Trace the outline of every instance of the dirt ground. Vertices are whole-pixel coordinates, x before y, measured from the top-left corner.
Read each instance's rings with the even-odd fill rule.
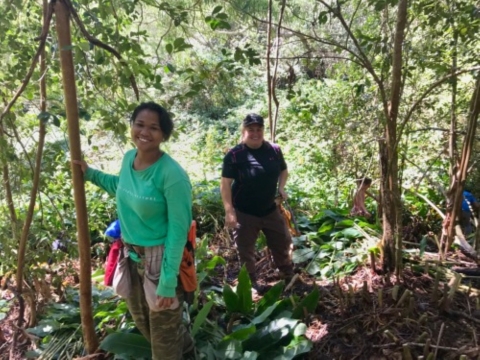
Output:
[[[406,262],[402,278],[382,276],[373,272],[367,267],[360,268],[353,274],[334,281],[320,281],[302,272],[285,295],[296,294],[302,297],[318,287],[321,294],[319,303],[314,314],[309,314],[305,320],[308,326],[307,337],[313,341],[312,351],[303,358],[319,360],[363,359],[367,360],[428,358],[449,360],[454,359],[480,359],[480,351],[478,336],[480,332],[480,277],[463,278],[456,292],[449,293],[451,287],[457,287],[451,280],[452,273],[441,274],[434,265],[427,268],[418,266],[416,260]],[[12,337],[19,308],[12,306],[7,317],[0,322],[0,359],[20,360],[25,359],[24,352],[30,348],[30,337],[24,332],[20,332],[18,346],[12,351]],[[212,246],[212,250],[226,259],[228,266],[215,280],[222,284],[226,275],[228,283],[234,284],[239,270],[236,253],[229,249]],[[259,281],[268,288],[278,281],[278,277],[268,257],[259,255],[257,264]],[[449,254],[446,260],[450,265],[477,270],[477,265],[457,251]],[[15,295],[8,288],[0,291],[0,299],[11,300]],[[74,283],[79,280],[72,277],[66,280]]]

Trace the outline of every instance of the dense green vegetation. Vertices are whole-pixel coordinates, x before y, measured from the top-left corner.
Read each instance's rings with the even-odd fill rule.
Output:
[[[321,281],[352,273],[370,260],[370,253],[380,257],[385,273],[402,271],[402,258],[408,255],[402,240],[424,253],[426,245],[443,256],[454,239],[454,229],[445,224],[442,236],[442,216],[458,213],[459,191],[467,182],[480,197],[476,132],[478,113],[480,7],[473,0],[393,0],[295,1],[237,0],[200,1],[178,0],[167,2],[148,0],[66,1],[78,16],[72,17],[72,47],[59,49],[54,19],[45,38],[46,72],[32,61],[41,41],[43,7],[40,1],[18,0],[1,3],[0,42],[2,112],[0,116],[0,169],[3,181],[0,193],[0,275],[3,289],[13,290],[16,297],[0,297],[0,321],[18,301],[15,278],[19,262],[19,242],[26,237],[23,296],[32,316],[21,325],[40,338],[36,355],[48,359],[82,354],[78,293],[61,282],[77,273],[77,228],[70,167],[70,151],[59,52],[72,49],[74,58],[82,149],[85,159],[93,166],[115,173],[124,152],[130,148],[128,118],[137,101],[132,76],[141,101],[152,100],[162,103],[174,114],[176,131],[166,150],[186,168],[194,185],[194,216],[199,224],[198,274],[201,281],[195,302],[189,311],[200,358],[288,359],[311,350],[312,344],[305,335],[307,314],[314,312],[320,295],[314,290],[307,296],[282,296],[284,284],[276,284],[260,302],[252,303],[248,280],[241,272],[237,289],[213,281],[228,261],[212,245],[224,244],[223,211],[219,191],[220,168],[224,152],[238,142],[240,120],[251,111],[268,117],[270,137],[281,145],[291,172],[287,188],[302,235],[295,238],[294,261],[303,272]],[[118,353],[118,359],[134,355],[117,344],[143,340],[120,336],[136,334],[122,302],[107,289],[94,287],[93,301],[95,328],[105,350]],[[106,227],[115,217],[115,200],[87,183],[89,226],[96,276],[101,276]],[[373,189],[383,201],[368,200],[367,206],[374,215],[372,222],[348,217],[356,180],[366,175],[374,179]],[[35,157],[43,150],[35,207],[31,202],[34,183]],[[52,241],[60,238],[67,246],[67,252],[52,252]],[[39,83],[46,81],[46,108],[42,110]],[[478,254],[480,233],[469,241]],[[42,126],[47,127],[44,147],[39,140]],[[118,51],[120,59],[99,43]],[[33,210],[31,226],[27,215]]]

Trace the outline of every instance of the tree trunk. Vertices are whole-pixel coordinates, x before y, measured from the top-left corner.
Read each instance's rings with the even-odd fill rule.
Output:
[[[80,261],[80,302],[81,318],[85,347],[88,353],[91,354],[98,348],[98,340],[95,333],[91,302],[92,301],[91,280],[90,239],[88,229],[88,222],[83,175],[80,167],[72,164],[71,163],[76,214],[76,222],[78,234],[78,241]],[[55,7],[57,36],[59,41],[61,67],[68,127],[68,133],[71,156],[71,160],[80,160],[82,157],[81,150],[78,109],[73,60],[71,48],[72,48],[69,19],[69,12],[64,0],[57,0]]]
[[[273,139],[273,128],[272,105],[272,92],[271,83],[272,79],[271,72],[270,60],[272,44],[271,33],[272,35],[272,14],[273,0],[269,0],[268,5],[268,14],[267,37],[267,43],[266,60],[267,82],[267,92],[268,114],[268,118],[270,129],[270,138]]]
[[[450,220],[448,224],[447,239],[445,249],[442,250],[446,252],[450,247],[453,242],[455,234],[455,223],[461,208],[461,204],[463,197],[463,190],[467,174],[468,165],[473,148],[479,113],[480,113],[480,75],[477,76],[474,92],[471,99],[469,110],[469,114],[467,128],[467,133],[464,140],[458,170],[454,175],[454,179],[451,188],[454,195],[453,205],[449,214],[447,211],[447,216]]]
[[[398,5],[397,22],[394,42],[392,71],[391,94],[388,112],[385,116],[386,120],[385,133],[385,144],[380,146],[380,150],[381,172],[382,176],[381,185],[381,193],[383,210],[382,265],[383,269],[392,272],[394,269],[398,277],[401,271],[401,253],[402,249],[401,226],[400,195],[398,183],[398,151],[397,124],[398,114],[401,97],[403,50],[404,35],[407,21],[407,14],[408,0],[400,0]]]
[[[19,308],[17,322],[18,329],[22,327],[24,319],[24,314],[25,306],[23,297],[23,285],[25,262],[25,256],[27,245],[27,241],[34,213],[40,178],[41,164],[46,134],[46,127],[44,119],[39,119],[39,135],[32,187],[30,194],[30,201],[25,220],[23,226],[19,244],[17,266],[16,282],[19,299]],[[44,75],[46,71],[46,63],[45,50],[43,46],[40,57],[40,73],[43,74],[40,83],[41,111],[46,112],[46,76]],[[47,11],[48,5],[47,0],[43,0],[44,15],[43,13],[44,28],[47,20]],[[33,324],[27,324],[27,326],[33,326]]]

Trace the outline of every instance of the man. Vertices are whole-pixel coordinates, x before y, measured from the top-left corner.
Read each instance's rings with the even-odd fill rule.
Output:
[[[221,188],[221,193],[225,211],[225,226],[233,231],[233,236],[238,248],[241,263],[245,265],[250,277],[254,288],[261,292],[256,276],[255,244],[260,230],[264,233],[275,263],[280,272],[280,276],[289,282],[293,275],[293,266],[290,256],[292,240],[284,219],[275,202],[277,191],[284,200],[287,196],[284,189],[288,175],[287,166],[279,146],[268,142],[264,140],[264,120],[260,115],[250,114],[243,120],[242,129],[242,142],[227,153],[223,161]]]

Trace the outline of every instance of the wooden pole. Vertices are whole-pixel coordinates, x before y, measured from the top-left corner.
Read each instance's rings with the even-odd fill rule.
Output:
[[[80,306],[82,327],[85,347],[88,353],[92,355],[98,347],[98,340],[95,333],[91,303],[92,299],[92,292],[90,248],[90,239],[88,229],[88,220],[83,175],[80,167],[71,163],[74,193],[80,262]],[[59,44],[61,68],[68,128],[68,133],[71,157],[72,160],[81,160],[81,150],[78,109],[73,60],[68,7],[63,0],[57,0],[55,5],[56,23],[56,27]]]

